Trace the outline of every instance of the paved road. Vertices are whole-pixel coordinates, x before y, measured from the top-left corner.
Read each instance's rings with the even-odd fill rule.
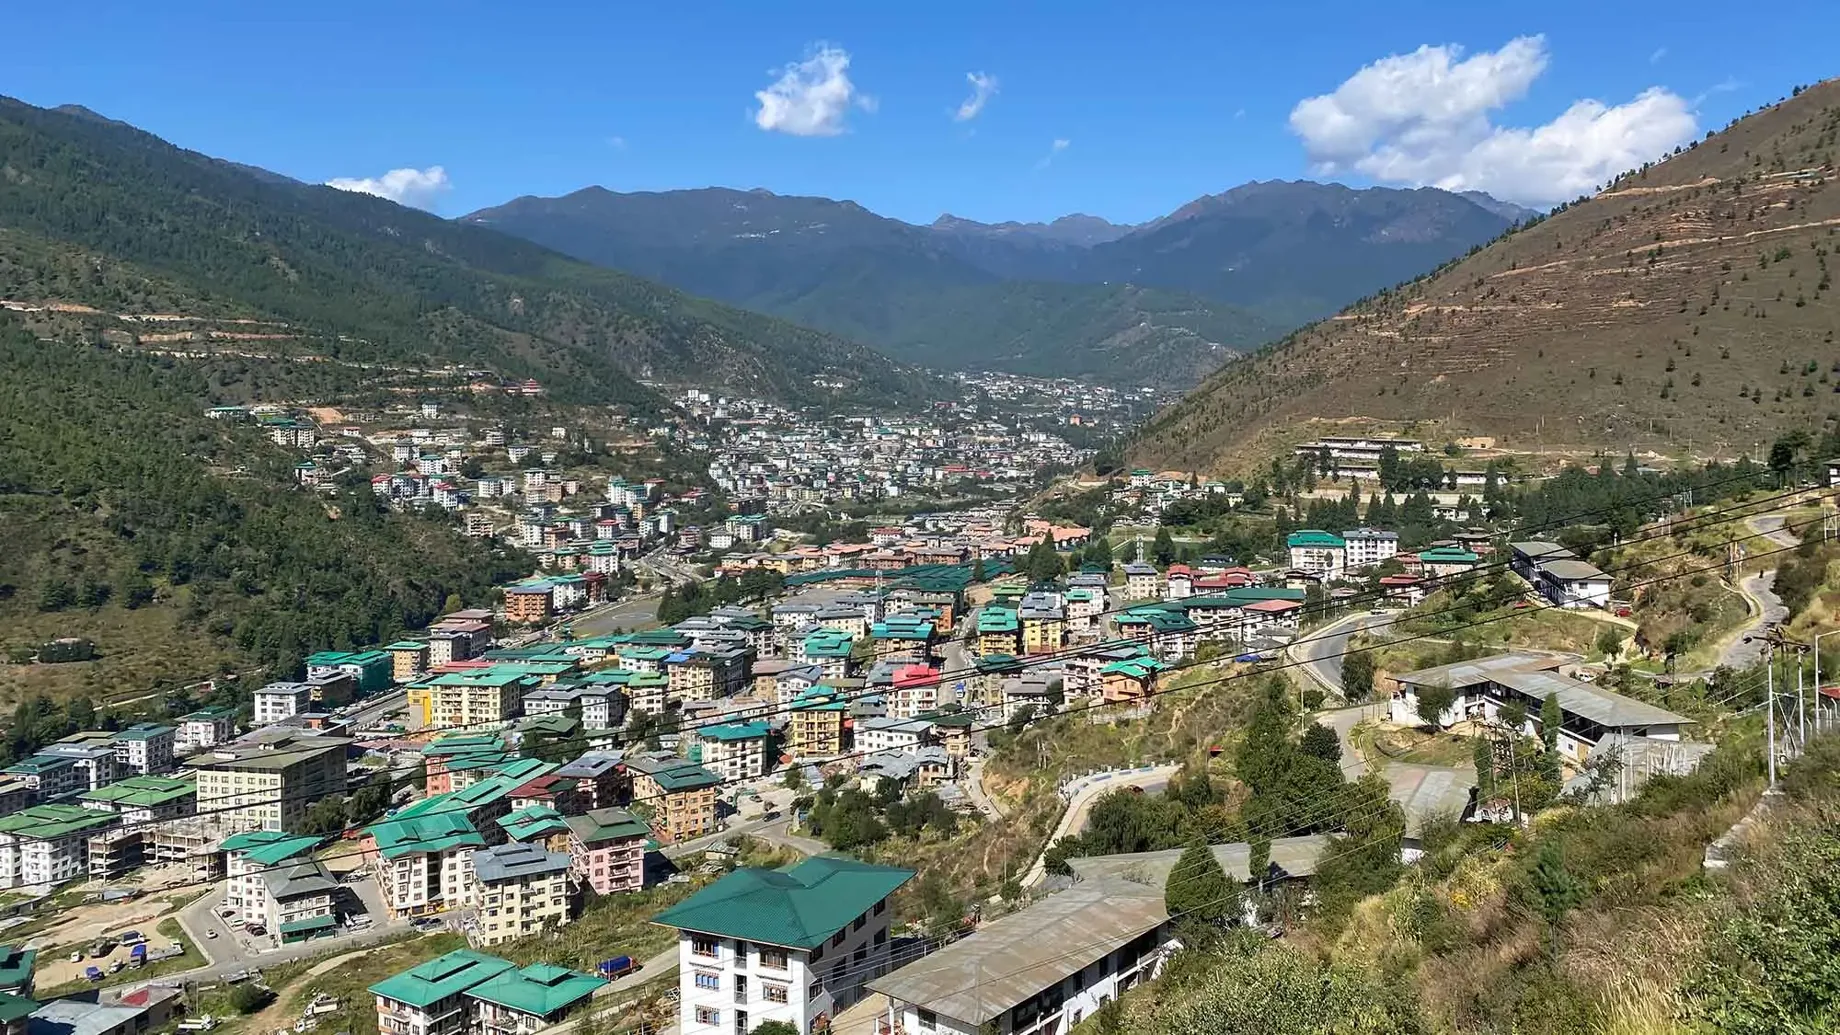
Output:
[[[1788,621],[1788,610],[1772,587],[1776,573],[1773,569],[1748,576],[1739,581],[1738,588],[1751,604],[1753,611],[1751,619],[1742,627],[1719,655],[1717,664],[1733,668],[1745,668],[1761,660],[1768,645],[1760,641],[1745,642],[1745,637],[1755,635],[1770,625]],[[1787,518],[1782,515],[1764,515],[1747,519],[1746,523],[1751,532],[1766,535],[1769,549],[1798,545],[1800,539],[1785,528]]]
[[[786,817],[755,828],[753,836],[772,844],[791,848],[807,856],[813,856],[827,853],[831,851],[830,847],[822,842],[811,838],[795,835],[790,832],[791,818]]]
[[[1315,713],[1311,718],[1335,730],[1341,749],[1340,767],[1347,778],[1354,779],[1363,774],[1367,768],[1365,757],[1351,744],[1350,737],[1352,729],[1363,720],[1377,717],[1382,714],[1380,705],[1371,704]]]
[[[367,879],[363,882],[341,886],[355,894],[373,920],[369,927],[351,933],[341,927],[340,933],[293,946],[274,947],[271,935],[258,938],[248,935],[241,927],[227,923],[218,912],[224,901],[225,890],[216,889],[184,907],[177,916],[181,927],[210,963],[196,972],[185,972],[185,977],[213,976],[248,967],[260,967],[371,943],[413,929],[406,920],[389,921],[381,899],[381,893],[374,880]],[[209,937],[207,931],[217,931],[216,937]]]
[[[1022,886],[1026,888],[1039,884],[1046,878],[1045,861],[1046,848],[1064,837],[1083,832],[1091,806],[1103,795],[1113,790],[1133,786],[1143,787],[1147,791],[1164,786],[1180,767],[1175,764],[1164,764],[1145,769],[1116,774],[1107,779],[1083,783],[1075,792],[1058,825],[1044,843],[1044,851],[1038,855],[1021,881]]]
[[[1293,658],[1302,662],[1302,668],[1328,693],[1340,694],[1342,685],[1342,656],[1349,648],[1349,643],[1355,634],[1369,628],[1389,623],[1392,616],[1379,616],[1363,613],[1344,617],[1312,631],[1301,634],[1297,642],[1288,648]]]
[[[1000,820],[1006,818],[1002,809],[985,791],[982,785],[982,779],[985,759],[980,757],[973,760],[970,765],[964,782],[964,786],[969,799],[979,811],[989,818]]]

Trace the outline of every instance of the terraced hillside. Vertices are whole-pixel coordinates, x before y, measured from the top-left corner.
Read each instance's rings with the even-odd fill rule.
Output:
[[[1627,175],[1600,193],[1506,236],[1432,275],[1368,299],[1227,366],[1148,425],[1133,447],[1133,461],[1160,468],[1234,469],[1246,466],[1288,442],[1338,426],[1401,425],[1424,437],[1490,436],[1513,448],[1600,447],[1729,456],[1757,452],[1782,428],[1815,426],[1840,407],[1840,347],[1833,342],[1840,315],[1829,271],[1840,228],[1840,191],[1834,184],[1840,128],[1840,81],[1826,81],[1741,120],[1667,160]]]

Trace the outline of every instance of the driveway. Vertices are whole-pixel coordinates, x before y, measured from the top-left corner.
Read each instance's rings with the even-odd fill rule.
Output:
[[[1772,569],[1741,578],[1737,587],[1752,608],[1752,615],[1749,621],[1735,633],[1719,655],[1717,664],[1736,669],[1745,668],[1761,660],[1769,646],[1761,641],[1746,642],[1745,637],[1754,636],[1771,625],[1787,621],[1790,617],[1786,607],[1772,588],[1776,572]],[[1786,528],[1787,518],[1779,513],[1748,518],[1746,524],[1751,532],[1765,536],[1770,548],[1792,547],[1799,544],[1800,539]]]
[[[368,879],[360,883],[341,886],[355,893],[372,919],[370,926],[354,931],[341,927],[336,934],[287,946],[275,946],[272,936],[252,937],[240,926],[226,922],[218,911],[223,905],[225,892],[220,888],[187,905],[177,916],[180,926],[208,962],[206,967],[184,973],[188,976],[218,976],[239,969],[264,966],[375,942],[412,930],[407,920],[388,921],[375,880]],[[208,937],[208,931],[216,931],[216,937]]]
[[[1334,730],[1341,748],[1340,766],[1346,778],[1355,779],[1364,774],[1368,767],[1364,756],[1352,745],[1350,737],[1352,729],[1362,721],[1380,716],[1383,705],[1371,704],[1314,713],[1311,718]]]

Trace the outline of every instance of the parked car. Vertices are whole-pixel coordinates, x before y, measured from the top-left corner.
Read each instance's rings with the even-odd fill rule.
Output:
[[[218,937],[216,929],[212,928],[207,930],[206,935],[207,939],[214,939]]]
[[[80,949],[72,951],[69,957],[69,962],[74,963],[81,962],[84,957],[83,953]]]

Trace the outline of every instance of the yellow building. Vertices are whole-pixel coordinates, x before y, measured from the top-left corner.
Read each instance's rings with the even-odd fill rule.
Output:
[[[843,754],[846,749],[846,724],[849,704],[836,690],[816,686],[792,702],[788,720],[786,749],[796,757],[829,757]]]
[[[432,698],[431,719],[434,724],[444,726],[472,726],[509,719],[520,709],[524,692],[539,684],[541,678],[521,666],[497,665],[490,668],[445,674],[428,681]]]
[[[551,852],[536,844],[513,842],[471,853],[475,881],[474,902],[477,912],[476,940],[484,946],[559,929],[573,917],[577,900],[568,878],[571,857],[564,853]]]
[[[652,831],[660,843],[669,844],[702,836],[714,832],[716,792],[722,781],[718,775],[698,765],[679,759],[663,759],[638,756],[626,758],[625,764],[633,779],[633,803],[650,811]]]
[[[976,628],[979,656],[1001,655],[1014,656],[1021,654],[1021,630],[1017,612],[1006,608],[986,607],[977,615]]]
[[[308,809],[317,801],[347,792],[346,749],[352,741],[279,726],[257,731],[251,739],[196,754],[184,763],[196,773],[198,801],[211,803],[213,824],[226,832],[257,830],[300,832]]]

